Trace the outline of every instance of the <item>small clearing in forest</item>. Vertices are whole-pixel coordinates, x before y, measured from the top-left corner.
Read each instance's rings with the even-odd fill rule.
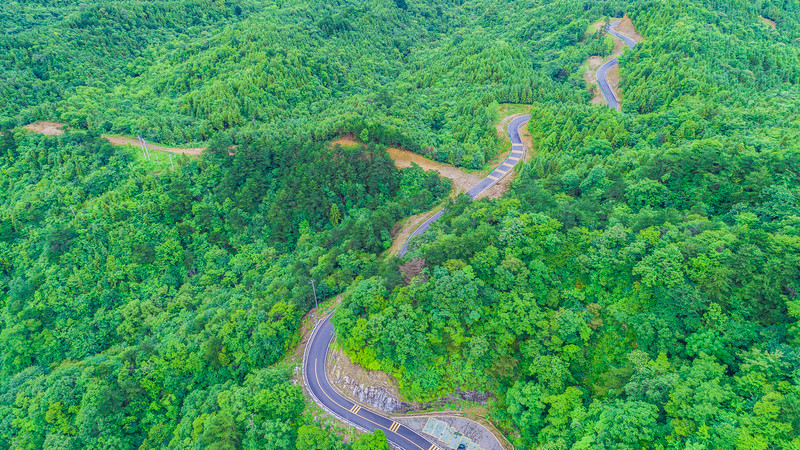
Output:
[[[759,17],[763,23],[770,27],[771,29],[776,30],[777,26],[775,21],[767,18],[763,16],[759,16]]]
[[[61,135],[65,133],[61,128],[66,125],[62,123],[51,122],[47,121],[40,121],[21,127],[27,130],[46,135]]]

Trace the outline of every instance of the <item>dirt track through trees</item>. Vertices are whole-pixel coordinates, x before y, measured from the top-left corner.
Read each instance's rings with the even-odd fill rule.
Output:
[[[199,156],[205,149],[204,147],[188,148],[183,148],[169,147],[147,143],[147,149],[156,150],[179,154],[184,154],[192,156]],[[124,137],[103,135],[102,137],[106,139],[111,143],[115,145],[124,145],[129,144],[135,147],[140,147],[139,141],[137,139]]]
[[[24,129],[34,132],[46,135],[60,135],[64,134],[63,128],[66,124],[46,121],[40,121],[21,127]],[[199,156],[205,149],[204,147],[188,148],[170,147],[147,143],[148,149],[156,150],[179,154],[184,154],[192,156]],[[137,139],[120,136],[101,135],[102,137],[114,145],[120,146],[125,145],[130,145],[139,148],[140,144]]]

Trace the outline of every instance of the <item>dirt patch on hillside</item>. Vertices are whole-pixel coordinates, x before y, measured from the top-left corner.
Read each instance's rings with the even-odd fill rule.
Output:
[[[467,191],[483,178],[478,173],[468,173],[452,165],[431,160],[413,152],[392,147],[386,150],[393,160],[397,168],[401,169],[411,167],[412,162],[418,165],[425,170],[433,170],[438,172],[440,176],[448,178],[453,181],[453,189],[451,196]],[[337,144],[349,147],[362,145],[362,143],[355,140],[354,136],[351,134],[343,136],[331,141],[331,145]]]
[[[590,102],[591,104],[600,105],[605,104],[605,99],[599,87],[596,75],[597,71],[602,64],[604,60],[601,56],[590,56],[584,63],[584,79],[593,96]]]
[[[362,145],[363,144],[355,140],[355,136],[353,134],[349,134],[336,139],[331,142],[331,146],[338,144],[344,147],[350,147]]]
[[[195,148],[185,148],[167,147],[148,143],[147,146],[148,149],[163,151],[179,154],[184,154],[192,156],[198,156],[206,149],[201,147]],[[103,135],[102,137],[106,139],[111,143],[115,145],[131,145],[137,148],[140,148],[140,142],[136,139],[124,137]]]
[[[763,23],[770,27],[771,29],[776,30],[777,26],[775,21],[762,16],[759,16],[759,17]]]
[[[66,125],[62,123],[51,122],[47,121],[40,121],[21,127],[24,129],[38,133],[46,135],[61,135],[65,133],[61,128]]]
[[[452,180],[454,189],[456,194],[467,191],[479,182],[482,178],[479,174],[469,173],[463,171],[452,165],[438,162],[430,160],[422,156],[412,152],[395,148],[386,149],[391,157],[394,161],[397,168],[405,168],[410,167],[412,163],[415,163],[425,170],[435,170],[442,176],[446,177]]]
[[[65,132],[61,129],[66,124],[44,121],[40,121],[21,127],[28,130],[46,135],[61,135]],[[181,148],[161,146],[148,143],[148,148],[167,152],[197,156],[203,152],[206,148]],[[139,149],[140,145],[138,139],[116,136],[102,135],[106,140],[115,145],[131,145]]]
[[[616,28],[617,32],[633,39],[637,44],[643,42],[644,39],[638,32],[635,28],[630,17],[626,14],[621,20],[620,24]]]

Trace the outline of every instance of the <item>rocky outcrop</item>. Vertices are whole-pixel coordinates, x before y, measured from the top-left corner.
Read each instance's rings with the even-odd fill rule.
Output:
[[[400,401],[388,390],[382,387],[372,386],[359,383],[352,379],[348,376],[334,373],[332,380],[338,389],[350,397],[357,400],[361,404],[366,405],[374,409],[389,413],[393,413],[407,410],[408,404]]]

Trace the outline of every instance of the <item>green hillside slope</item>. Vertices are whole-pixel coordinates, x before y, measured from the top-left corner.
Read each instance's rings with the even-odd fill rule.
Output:
[[[0,4],[0,448],[386,448],[380,434],[360,438],[330,424],[303,395],[290,356],[302,337],[301,319],[314,305],[313,278],[319,298],[343,298],[333,320],[340,345],[357,364],[394,375],[406,400],[427,402],[468,390],[487,394],[485,411],[518,448],[792,448],[800,446],[800,301],[800,121],[800,5],[795,1],[495,1],[121,0],[20,0]],[[471,170],[482,169],[508,145],[496,133],[502,103],[530,105],[531,153],[502,197],[471,202],[465,195],[447,200],[451,182],[419,168],[396,169],[385,147],[397,146]],[[581,67],[589,56],[608,56],[607,36],[589,26],[628,14],[644,40],[620,57],[622,112],[592,104]],[[208,146],[202,156],[152,164],[133,148],[109,145],[102,133],[136,135],[165,144]],[[405,258],[383,257],[401,220],[447,202],[447,214],[411,246]],[[67,123],[66,134],[44,137],[19,127],[41,119]],[[348,133],[366,144],[342,148],[329,141]]]

